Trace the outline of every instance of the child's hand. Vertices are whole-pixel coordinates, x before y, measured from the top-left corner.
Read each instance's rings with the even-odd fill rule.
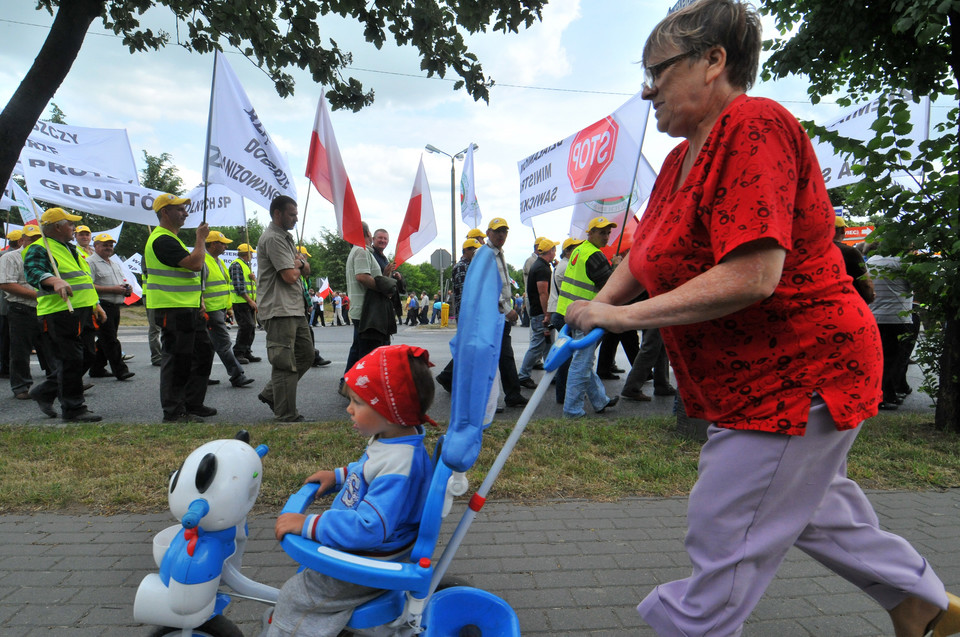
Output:
[[[334,472],[329,470],[320,470],[307,478],[304,482],[304,484],[315,483],[319,484],[320,488],[318,491],[318,495],[322,495],[331,489],[336,486],[336,477]]]
[[[306,518],[305,514],[291,513],[284,513],[279,516],[275,526],[275,537],[280,542],[286,534],[291,533],[299,536]]]

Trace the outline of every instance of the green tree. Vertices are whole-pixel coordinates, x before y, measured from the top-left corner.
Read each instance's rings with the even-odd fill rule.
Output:
[[[292,94],[295,82],[285,70],[293,66],[309,71],[314,82],[328,87],[327,97],[333,109],[349,107],[355,111],[373,102],[374,94],[353,77],[344,77],[343,71],[352,61],[352,55],[322,34],[318,19],[331,13],[358,21],[364,28],[364,38],[380,49],[390,36],[399,45],[412,45],[420,54],[422,71],[444,77],[450,69],[459,76],[453,89],[465,88],[474,99],[487,99],[490,84],[475,55],[468,50],[463,35],[488,31],[516,32],[521,26],[528,27],[539,18],[547,0],[480,0],[473,2],[446,0],[347,2],[336,0],[254,0],[227,3],[220,0],[37,0],[37,7],[56,15],[50,31],[33,65],[0,115],[0,181],[6,183],[29,132],[70,70],[91,24],[99,17],[105,28],[120,36],[131,53],[158,49],[170,43],[171,34],[142,27],[139,17],[156,6],[169,8],[177,24],[177,43],[192,52],[207,53],[227,46],[239,49],[270,75],[280,96]]]
[[[155,156],[143,150],[145,168],[141,170],[141,185],[161,192],[181,195],[184,191],[182,178],[178,175],[178,170],[172,162],[172,156],[165,152]]]
[[[58,124],[67,124],[66,119],[66,115],[59,107],[56,103],[51,102],[51,112],[49,120],[51,123]]]
[[[936,417],[936,427],[960,432],[960,239],[957,134],[959,112],[955,105],[960,85],[960,54],[954,45],[960,40],[960,0],[892,0],[888,2],[840,3],[830,0],[764,0],[761,11],[774,17],[781,37],[764,43],[772,53],[763,70],[765,80],[801,73],[809,78],[809,96],[815,104],[824,96],[839,93],[844,106],[878,95],[884,96],[873,128],[876,136],[864,143],[831,133],[810,122],[804,122],[811,134],[832,142],[836,148],[850,155],[864,178],[849,190],[848,198],[880,216],[875,233],[885,254],[900,254],[928,321],[927,338],[934,340],[933,349],[940,351]],[[941,125],[911,154],[908,102],[925,96],[954,104]],[[916,191],[903,189],[892,180],[890,173],[905,170],[922,177]]]

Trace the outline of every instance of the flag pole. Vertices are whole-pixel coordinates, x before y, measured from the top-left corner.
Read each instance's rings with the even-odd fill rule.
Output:
[[[309,203],[309,199],[311,188],[311,183],[308,178],[307,191],[304,208],[303,214],[303,218],[300,223],[300,232],[298,240],[298,245],[303,246],[303,238],[305,231],[305,225],[306,215]]]
[[[38,222],[38,228],[40,229],[41,237],[45,250],[47,251],[48,259],[57,278],[61,278],[60,275],[56,260],[50,251],[47,237],[43,231],[43,226],[39,224],[41,215],[37,215],[36,205],[31,196],[30,198],[31,204],[34,210],[34,214],[37,218]],[[70,300],[69,297],[64,299],[67,305],[69,313],[73,313],[74,309]]]
[[[206,223],[208,174],[212,121],[214,103],[216,76],[216,69],[218,49],[214,48],[214,64],[212,77],[206,136],[205,151],[203,170],[204,195],[202,223]]]

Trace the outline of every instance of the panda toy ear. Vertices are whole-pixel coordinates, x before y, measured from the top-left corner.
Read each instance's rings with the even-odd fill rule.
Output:
[[[241,430],[235,435],[235,439],[250,444],[250,440],[251,440],[249,432],[246,430]]]
[[[182,462],[181,465],[178,469],[171,472],[169,481],[169,485],[168,494],[172,494],[176,488],[183,466]]]
[[[217,471],[217,456],[213,453],[207,453],[200,461],[195,478],[195,484],[197,491],[201,494],[205,493],[215,479]]]

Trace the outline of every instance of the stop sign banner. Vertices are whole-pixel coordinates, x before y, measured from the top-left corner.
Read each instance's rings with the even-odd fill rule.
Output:
[[[639,92],[613,113],[560,141],[550,145],[518,162],[520,185],[520,215],[522,222],[530,225],[532,217],[546,212],[580,203],[615,197],[626,197],[633,189],[635,171],[639,160],[650,104],[641,99]]]

